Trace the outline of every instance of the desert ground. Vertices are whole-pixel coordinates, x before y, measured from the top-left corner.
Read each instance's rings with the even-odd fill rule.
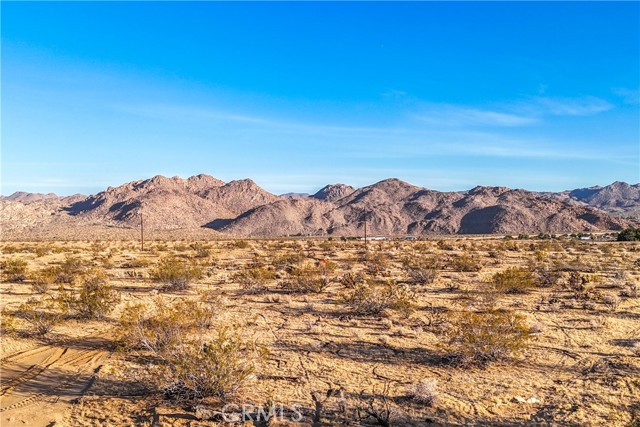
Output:
[[[144,251],[136,240],[0,242],[3,280],[0,286],[2,317],[0,420],[2,426],[161,426],[275,425],[289,426],[377,425],[386,426],[640,426],[640,243],[583,241],[574,237],[548,238],[467,237],[367,242],[341,239],[187,240],[145,242]],[[261,409],[274,415],[266,422]]]

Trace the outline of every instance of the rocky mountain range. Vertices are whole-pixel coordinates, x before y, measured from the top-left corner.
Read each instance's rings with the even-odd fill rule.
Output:
[[[594,187],[555,193],[542,193],[503,187],[478,187],[462,192],[442,192],[415,186],[397,179],[387,179],[366,187],[356,188],[343,184],[328,185],[312,195],[299,194],[273,195],[249,179],[224,182],[208,175],[201,174],[187,178],[157,176],[109,188],[95,195],[58,197],[53,194],[16,193],[0,198],[2,237],[26,237],[48,230],[57,230],[57,235],[79,227],[138,229],[142,220],[147,230],[189,230],[205,228],[230,236],[342,235],[349,236],[361,235],[365,220],[370,234],[386,235],[523,233],[596,231],[621,229],[640,218],[640,184],[631,185],[617,182],[605,187]]]

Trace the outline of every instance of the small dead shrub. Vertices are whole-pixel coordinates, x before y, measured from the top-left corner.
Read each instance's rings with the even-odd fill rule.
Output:
[[[381,251],[377,251],[372,253],[367,254],[365,259],[366,265],[365,269],[368,274],[375,276],[383,273],[389,267],[391,263],[389,259],[387,254]]]
[[[403,261],[404,269],[406,271],[408,278],[411,283],[424,285],[433,283],[437,277],[440,266],[437,258],[432,257],[430,258],[421,258],[417,259],[413,258],[409,258]]]
[[[602,303],[611,311],[616,311],[621,303],[621,299],[616,295],[611,294],[607,294],[602,297]]]
[[[432,405],[436,402],[437,398],[438,381],[433,379],[427,379],[419,382],[410,386],[407,390],[407,394],[410,398],[416,402],[428,405]]]
[[[268,289],[267,284],[270,281],[275,279],[276,275],[275,271],[262,267],[255,267],[240,271],[233,276],[233,281],[238,282],[240,285],[244,292],[253,294],[263,292]]]

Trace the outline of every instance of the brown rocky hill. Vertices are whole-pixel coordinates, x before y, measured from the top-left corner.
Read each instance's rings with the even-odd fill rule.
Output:
[[[3,236],[64,235],[64,230],[87,228],[139,228],[141,212],[147,230],[205,229],[233,236],[279,236],[305,234],[361,235],[365,217],[370,235],[524,233],[593,231],[621,229],[629,224],[627,220],[611,216],[602,210],[589,206],[577,197],[602,206],[626,206],[636,204],[637,187],[622,183],[578,193],[539,193],[502,187],[478,187],[465,192],[441,192],[415,186],[397,179],[389,179],[358,189],[342,184],[328,185],[311,196],[290,197],[273,195],[248,179],[226,183],[207,175],[198,175],[186,179],[158,176],[145,180],[133,181],[88,197],[78,196],[63,198],[57,196],[20,194],[0,199],[1,212],[0,220]],[[610,202],[615,196],[619,202]]]
[[[615,182],[604,187],[592,187],[563,192],[569,197],[573,199],[606,211],[611,214],[640,219],[640,183],[633,185],[628,184],[624,182]]]
[[[587,206],[576,206],[562,201],[545,198],[534,192],[497,187],[477,187],[465,193],[435,191],[417,187],[396,179],[389,179],[357,190],[333,202],[322,200],[277,202],[259,207],[215,228],[219,231],[239,235],[321,234],[352,235],[362,235],[365,216],[370,234],[428,234],[433,233],[458,234],[568,232],[619,229],[627,225],[624,220],[611,217],[605,213]]]

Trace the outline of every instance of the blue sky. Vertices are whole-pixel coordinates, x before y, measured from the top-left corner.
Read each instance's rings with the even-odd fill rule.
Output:
[[[158,174],[188,176],[204,172],[226,181],[249,177],[271,192],[314,192],[326,183],[341,182],[361,187],[391,176],[437,190],[462,190],[478,185],[498,185],[536,190],[560,190],[621,181],[640,182],[640,3],[580,2],[493,3],[427,2],[397,3],[265,3],[1,2],[2,194],[20,190],[64,194],[101,192],[105,187]]]

